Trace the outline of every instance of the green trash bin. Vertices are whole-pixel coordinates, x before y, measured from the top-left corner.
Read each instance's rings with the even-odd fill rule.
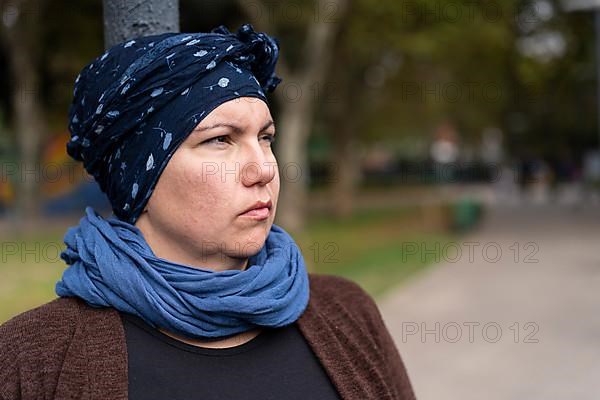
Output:
[[[481,207],[480,203],[471,198],[466,197],[459,200],[453,204],[453,211],[452,226],[455,231],[462,232],[469,230],[476,225],[479,220],[481,213]]]

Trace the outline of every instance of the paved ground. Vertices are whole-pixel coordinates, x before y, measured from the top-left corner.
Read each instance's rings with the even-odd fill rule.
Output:
[[[530,206],[523,208],[498,208],[487,216],[481,229],[459,240],[462,256],[449,247],[440,265],[425,271],[379,302],[386,323],[393,334],[406,364],[419,400],[482,400],[573,400],[600,399],[600,208],[575,210],[570,207]],[[474,251],[469,255],[469,245]]]

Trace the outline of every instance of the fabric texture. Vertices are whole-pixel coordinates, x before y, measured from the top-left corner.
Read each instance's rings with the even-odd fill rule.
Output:
[[[227,348],[203,348],[179,341],[147,325],[141,319],[126,313],[120,313],[125,332],[128,360],[128,400],[225,400],[261,400],[270,399],[293,400],[340,400],[336,389],[295,323],[282,328],[266,328],[257,336],[243,344]],[[231,383],[235,376],[235,384]]]
[[[83,161],[84,167],[95,179],[108,198],[115,214],[121,219],[134,224],[148,201],[161,173],[178,147],[200,122],[217,106],[232,99],[247,97],[267,102],[265,92],[273,91],[282,80],[275,75],[275,67],[279,54],[278,40],[263,33],[256,33],[250,24],[243,24],[235,34],[231,33],[223,25],[207,33],[169,33],[138,38],[112,47],[84,68],[76,79],[69,115],[71,138],[67,145],[67,153],[77,161]]]
[[[195,338],[220,338],[247,331],[257,326],[280,327],[297,321],[309,302],[309,282],[304,260],[300,250],[290,235],[277,225],[273,224],[264,244],[258,252],[249,258],[247,269],[217,271],[187,266],[160,258],[155,255],[137,227],[112,216],[105,219],[89,206],[77,227],[69,228],[65,236],[66,249],[60,256],[69,266],[56,286],[56,292],[59,297],[77,296],[93,307],[111,307],[140,317],[152,326],[159,327]]]
[[[28,400],[49,399],[124,400],[128,396],[127,350],[123,326],[118,311],[110,308],[99,309],[90,307],[78,298],[59,298],[35,309],[25,312],[0,326],[0,397],[4,400]],[[300,330],[336,387],[343,400],[415,400],[414,394],[401,357],[373,299],[354,283],[341,277],[310,274],[311,295],[308,307],[297,322]]]

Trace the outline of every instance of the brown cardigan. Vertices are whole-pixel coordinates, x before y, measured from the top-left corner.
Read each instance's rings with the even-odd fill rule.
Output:
[[[59,298],[19,315],[0,326],[0,400],[73,399],[115,400],[128,399],[127,350],[123,326],[117,311],[111,308],[93,308],[76,298]],[[298,321],[299,328],[344,400],[382,400],[386,399],[409,400],[415,399],[404,365],[374,301],[360,286],[346,279],[334,276],[310,274],[310,301],[307,309]]]

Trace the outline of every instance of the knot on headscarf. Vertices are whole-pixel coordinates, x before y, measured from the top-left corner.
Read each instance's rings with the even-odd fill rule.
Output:
[[[222,103],[240,97],[254,97],[267,102],[265,91],[273,91],[282,80],[275,75],[275,67],[279,54],[278,41],[264,33],[257,33],[250,24],[245,24],[234,34],[221,25],[208,33],[170,33],[139,38],[114,46],[85,67],[76,79],[73,100],[69,112],[71,139],[67,144],[67,153],[76,160],[83,161],[85,169],[93,176],[111,203],[115,215],[123,220],[133,224],[142,212],[162,171],[177,148],[206,115]]]
[[[264,33],[256,33],[251,24],[244,24],[238,30],[236,34],[237,39],[246,46],[235,53],[236,58],[235,61],[240,65],[250,69],[264,90],[272,92],[282,80],[274,74],[275,67],[279,56],[279,44],[276,38],[269,36]],[[212,32],[227,35],[232,35],[225,26],[222,25],[212,30]]]

